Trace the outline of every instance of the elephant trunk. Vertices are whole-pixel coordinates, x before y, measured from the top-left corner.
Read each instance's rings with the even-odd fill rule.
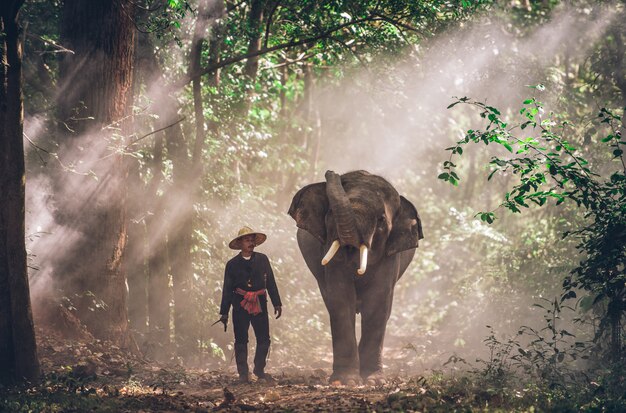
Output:
[[[359,248],[361,244],[357,229],[355,216],[346,193],[342,186],[340,176],[332,171],[327,171],[325,175],[327,184],[326,189],[330,207],[333,212],[339,238],[344,245],[350,245]]]

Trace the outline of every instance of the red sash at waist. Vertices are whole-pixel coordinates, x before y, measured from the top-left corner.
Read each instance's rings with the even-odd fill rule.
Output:
[[[254,291],[248,291],[238,288],[234,291],[238,294],[244,296],[241,302],[241,306],[251,315],[256,315],[262,312],[259,299],[259,296],[267,294],[265,289]]]

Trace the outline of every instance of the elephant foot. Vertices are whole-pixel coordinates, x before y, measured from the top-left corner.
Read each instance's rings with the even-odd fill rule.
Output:
[[[382,371],[378,371],[365,376],[363,379],[366,385],[373,386],[386,385],[387,381]]]
[[[329,379],[329,383],[334,386],[356,386],[361,384],[361,379],[357,374],[337,373],[333,373]]]

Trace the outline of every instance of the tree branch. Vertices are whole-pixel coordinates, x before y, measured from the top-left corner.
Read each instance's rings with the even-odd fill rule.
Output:
[[[187,118],[184,116],[169,125],[168,125],[150,132],[134,140],[125,147],[125,149],[129,149],[131,146],[148,137],[159,132],[169,128],[181,122]]]
[[[239,7],[244,4],[245,4],[245,0],[243,0],[238,3],[233,3],[227,2],[226,7],[226,11],[227,13]]]
[[[264,48],[254,52],[232,57],[221,61],[212,65],[207,66],[197,73],[184,77],[173,84],[173,88],[177,89],[185,86],[192,81],[204,75],[213,71],[247,59],[276,51],[299,46],[318,41],[322,39],[328,38],[335,32],[350,26],[360,24],[366,22],[379,21],[384,20],[380,17],[373,16],[369,16],[364,18],[354,20],[334,27],[314,36],[300,40],[296,40],[266,48]]]
[[[345,42],[341,39],[333,36],[330,37],[330,39],[338,43],[352,54],[363,67],[365,70],[369,72],[369,70],[366,63],[355,50],[354,50]]]
[[[402,28],[406,30],[410,31],[423,35],[422,31],[406,23],[400,21],[379,13],[374,13],[374,17],[375,16],[388,23],[398,28]]]
[[[280,4],[279,0],[274,5],[269,14],[267,18],[266,27],[264,38],[263,48],[267,48],[268,44],[271,26],[273,20],[273,16]]]

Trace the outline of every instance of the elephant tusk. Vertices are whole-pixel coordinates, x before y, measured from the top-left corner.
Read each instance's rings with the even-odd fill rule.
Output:
[[[368,250],[367,246],[363,243],[360,247],[360,266],[357,272],[359,276],[360,275],[363,275],[365,272],[367,268],[367,264]]]
[[[321,262],[322,265],[327,265],[334,256],[340,247],[340,245],[339,240],[335,240],[331,245],[331,247],[323,258]]]

